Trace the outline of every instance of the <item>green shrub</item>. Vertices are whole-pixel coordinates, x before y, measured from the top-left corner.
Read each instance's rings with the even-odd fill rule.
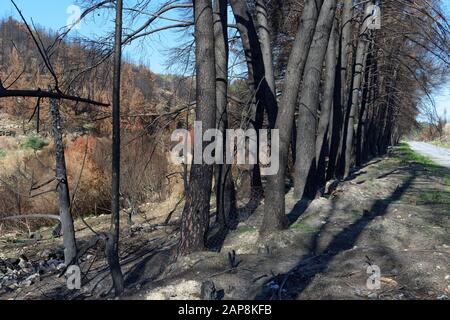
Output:
[[[22,146],[25,148],[29,148],[35,150],[35,151],[43,149],[43,148],[49,144],[48,140],[36,135],[35,135],[27,137],[25,142]]]
[[[94,124],[92,123],[84,123],[82,127],[83,127],[84,130],[88,131],[94,128]]]
[[[5,150],[1,148],[0,149],[0,159],[5,157],[6,155],[6,150]]]

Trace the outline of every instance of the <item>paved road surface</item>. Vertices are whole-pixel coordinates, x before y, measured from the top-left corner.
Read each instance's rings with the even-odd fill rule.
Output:
[[[446,167],[450,169],[450,149],[448,148],[438,147],[428,143],[422,142],[412,141],[407,142],[413,150],[431,159],[438,164],[442,166]]]

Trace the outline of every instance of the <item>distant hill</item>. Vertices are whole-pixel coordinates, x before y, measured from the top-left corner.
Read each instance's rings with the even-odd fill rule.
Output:
[[[91,43],[75,40],[57,42],[52,46],[59,35],[42,29],[38,29],[36,36],[46,49],[51,47],[48,54],[60,84],[61,89],[66,92],[106,102],[110,101],[112,67],[109,59],[97,66],[98,62],[104,59],[105,49],[101,50]],[[123,121],[130,122],[128,128],[135,126],[140,127],[146,122],[146,117],[141,117],[136,120],[135,114],[143,114],[163,112],[175,105],[182,99],[187,100],[191,88],[190,81],[176,76],[164,75],[158,75],[150,71],[146,66],[133,64],[127,61],[123,63],[122,86],[122,105]],[[11,18],[0,21],[0,77],[5,87],[18,88],[45,88],[54,83],[52,76],[45,66],[31,37],[26,29],[25,25]],[[66,130],[74,130],[99,118],[103,118],[110,113],[108,108],[100,108],[87,105],[71,103],[64,103]],[[0,111],[22,119],[30,117],[36,104],[36,99],[25,98],[8,98],[0,100]],[[92,124],[97,127],[98,132],[109,133],[108,123],[100,122]],[[43,111],[42,120],[45,128],[46,116]],[[130,115],[129,119],[124,115]]]

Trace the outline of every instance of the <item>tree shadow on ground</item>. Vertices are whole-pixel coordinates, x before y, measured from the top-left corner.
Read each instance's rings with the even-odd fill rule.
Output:
[[[274,282],[280,284],[280,289],[289,279],[289,285],[290,289],[288,293],[278,292],[278,298],[283,299],[295,299],[309,286],[317,274],[324,272],[332,260],[340,253],[353,248],[356,242],[363,231],[375,218],[385,215],[390,204],[400,199],[405,192],[409,189],[416,178],[417,174],[414,170],[410,170],[409,175],[402,185],[398,186],[392,194],[388,198],[376,200],[369,211],[366,211],[362,217],[346,227],[335,236],[328,245],[321,253],[317,253],[317,242],[320,234],[326,226],[327,221],[313,237],[313,242],[310,250],[295,267],[286,273],[278,275],[267,281],[267,283]],[[258,299],[272,299],[275,293],[263,289],[255,298]]]
[[[295,205],[293,209],[287,214],[289,225],[291,225],[295,223],[305,212],[308,208],[312,201],[310,199],[304,198],[306,199],[299,200]]]

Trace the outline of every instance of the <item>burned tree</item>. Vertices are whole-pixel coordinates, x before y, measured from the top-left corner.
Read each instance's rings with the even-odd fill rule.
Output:
[[[336,9],[336,0],[329,0],[324,2],[320,12],[314,36],[305,67],[302,88],[300,94],[299,112],[297,128],[297,154],[296,158],[294,180],[295,184],[294,189],[294,196],[299,199],[305,197],[312,199],[315,197],[317,189],[317,171],[316,148],[317,116],[319,108],[320,94],[320,84],[323,66],[332,27],[334,20]]]
[[[214,29],[216,76],[216,96],[217,112],[216,117],[217,129],[224,134],[228,126],[228,69],[229,51],[227,0],[214,0]],[[236,219],[236,199],[235,188],[232,175],[232,166],[229,164],[217,164],[215,167],[215,188],[216,200],[217,220],[220,226],[221,233],[230,228]],[[226,135],[224,135],[224,145],[226,145]],[[223,150],[223,155],[225,160],[226,150]]]
[[[59,209],[61,228],[63,236],[64,254],[65,264],[68,265],[76,263],[77,249],[76,245],[74,225],[70,207],[71,205],[68,182],[66,170],[66,165],[62,137],[60,115],[57,102],[52,98],[50,101],[50,110],[52,121],[52,129],[55,145],[55,161],[56,159],[55,177],[57,184],[56,190],[58,194],[59,202]]]
[[[120,97],[121,75],[122,53],[122,20],[123,0],[116,0],[116,7],[115,34],[114,57],[113,86],[112,97],[113,134],[112,141],[112,188],[111,211],[111,225],[110,230],[106,240],[106,256],[111,270],[111,274],[114,285],[116,295],[122,294],[124,287],[124,281],[120,265],[119,254],[120,213],[120,120]]]
[[[314,34],[318,16],[323,2],[311,0],[306,1],[292,50],[290,54],[285,76],[282,95],[279,103],[280,107],[278,112],[276,124],[275,128],[279,130],[280,139],[279,152],[279,170],[277,175],[269,176],[267,180],[267,190],[271,190],[266,195],[264,219],[262,227],[260,231],[263,234],[282,229],[287,225],[287,219],[285,213],[285,184],[286,168],[288,161],[288,153],[292,135],[293,126],[293,122],[300,85],[306,61]]]
[[[195,37],[196,49],[196,119],[202,123],[202,131],[196,133],[197,144],[200,146],[194,149],[194,162],[197,159],[202,164],[194,163],[191,168],[189,183],[189,188],[187,191],[185,207],[182,214],[181,229],[181,238],[178,250],[178,255],[186,255],[190,253],[204,249],[206,237],[209,227],[210,204],[213,170],[213,166],[203,163],[203,152],[206,145],[202,142],[203,133],[208,129],[216,128],[216,69],[214,52],[214,29],[210,26],[213,26],[213,13],[211,1],[207,0],[194,0]]]

